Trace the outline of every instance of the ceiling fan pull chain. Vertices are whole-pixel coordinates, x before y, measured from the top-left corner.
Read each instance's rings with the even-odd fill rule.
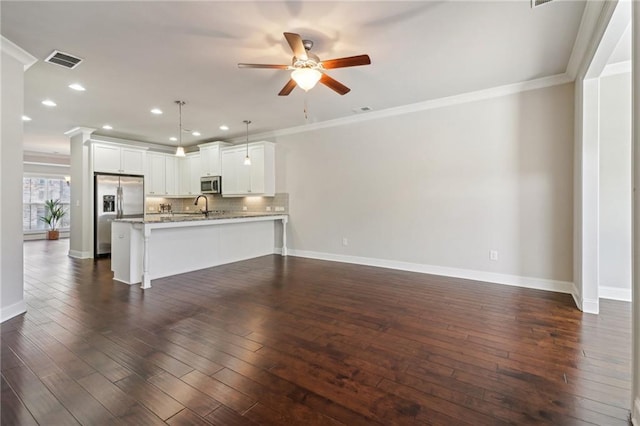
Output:
[[[305,120],[308,124],[308,92],[305,92],[304,95],[304,112]]]

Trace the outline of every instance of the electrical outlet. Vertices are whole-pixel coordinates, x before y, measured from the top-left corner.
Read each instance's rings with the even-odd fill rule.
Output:
[[[285,210],[284,207],[280,206],[276,206],[275,209],[276,212],[281,212]]]
[[[243,211],[247,211],[247,206],[243,206],[242,209]]]
[[[499,260],[498,259],[498,251],[496,250],[490,250],[490,260],[495,261]]]
[[[342,245],[344,246],[348,246],[348,239],[345,237],[343,237],[342,240]]]
[[[271,211],[271,207],[269,206],[267,206],[266,209],[267,212],[270,212]]]

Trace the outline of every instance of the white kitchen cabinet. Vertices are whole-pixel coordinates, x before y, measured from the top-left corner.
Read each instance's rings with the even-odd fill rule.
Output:
[[[243,165],[248,150],[246,145],[239,145],[221,149],[222,194],[226,197],[255,196],[275,196],[275,147],[273,143],[267,142],[255,142],[249,144],[248,149],[251,165]]]
[[[145,192],[150,195],[156,195],[161,194],[164,190],[164,158],[161,154],[147,153],[147,170],[145,174]]]
[[[200,152],[201,176],[217,176],[221,175],[221,149],[231,145],[228,143],[218,141],[205,144],[198,145]]]
[[[143,149],[130,148],[118,145],[102,144],[94,143],[92,147],[93,172],[100,172],[122,174],[143,175],[145,171],[145,157],[146,151]]]
[[[193,153],[185,155],[187,156],[179,160],[179,194],[193,196],[200,194],[201,158],[199,153]]]
[[[172,154],[165,157],[165,191],[167,195],[176,194],[178,193],[178,181],[179,177],[178,172],[178,159],[179,158]]]
[[[147,168],[145,190],[148,195],[160,196],[169,195],[176,195],[178,188],[178,158],[173,155],[160,153],[147,153]]]

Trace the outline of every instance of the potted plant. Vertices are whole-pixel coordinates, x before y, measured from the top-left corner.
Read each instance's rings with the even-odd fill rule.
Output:
[[[55,200],[52,199],[45,201],[45,215],[40,217],[39,219],[44,222],[48,225],[49,229],[47,233],[47,239],[51,240],[55,240],[59,239],[59,234],[58,227],[59,223],[65,215],[66,213],[63,206],[61,201],[59,199]]]

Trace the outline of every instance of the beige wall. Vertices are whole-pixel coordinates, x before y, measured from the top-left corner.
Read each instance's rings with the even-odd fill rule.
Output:
[[[277,191],[290,193],[289,245],[293,250],[387,260],[562,281],[572,281],[573,85],[568,84],[512,95],[277,137]],[[499,261],[490,261],[489,250],[499,251]],[[343,246],[343,238],[348,238],[348,246]]]

